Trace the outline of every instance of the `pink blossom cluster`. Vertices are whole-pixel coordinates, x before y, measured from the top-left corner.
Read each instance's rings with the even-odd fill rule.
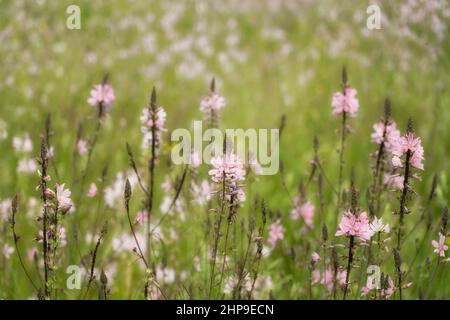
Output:
[[[277,220],[269,226],[268,230],[269,232],[269,237],[268,241],[271,246],[275,248],[275,246],[279,240],[283,240],[284,238],[284,228],[282,225],[280,220]]]
[[[411,154],[409,161],[410,165],[418,169],[423,170],[424,168],[423,162],[424,158],[424,150],[421,143],[421,139],[415,136],[413,132],[408,132],[403,136],[399,138],[397,142],[394,146],[392,152],[393,156],[392,161],[393,166],[398,168],[403,167],[403,165],[401,157],[409,151]]]
[[[115,99],[116,98],[112,86],[106,83],[101,83],[103,84],[94,85],[94,86],[90,93],[90,96],[87,101],[89,105],[93,107],[97,107],[100,105],[105,108],[107,109],[111,106]]]
[[[208,114],[212,111],[218,111],[226,106],[225,98],[217,94],[218,93],[211,92],[201,100],[200,107],[200,111],[201,111],[206,114]]]
[[[155,131],[155,137],[156,147],[160,146],[161,140],[161,133],[168,130],[164,127],[166,120],[167,115],[165,111],[162,107],[157,107],[155,111],[148,107],[143,109],[140,119],[142,125],[141,129],[144,134],[144,142],[150,144],[153,139],[152,132],[153,127]]]
[[[317,269],[313,271],[312,276],[312,284],[316,284],[319,283],[324,286],[327,291],[330,292],[333,290],[334,285],[335,281],[338,285],[342,286],[345,286],[346,276],[347,273],[346,270],[339,270],[336,275],[336,278],[334,278],[334,272],[332,268],[327,268],[324,273]]]
[[[359,102],[356,96],[357,94],[356,89],[350,87],[346,87],[342,92],[337,92],[333,95],[332,99],[332,103],[333,113],[335,115],[343,113],[343,112],[348,114],[352,117],[356,117],[359,107]]]
[[[345,211],[340,222],[338,231],[336,232],[336,236],[352,236],[360,238],[362,241],[366,241],[370,239],[372,235],[372,233],[370,229],[369,220],[366,212],[362,212],[358,214],[353,213],[349,210]]]
[[[382,121],[373,125],[374,132],[371,135],[372,142],[379,144],[383,143],[387,151],[391,152],[396,144],[400,138],[400,131],[398,130],[395,121],[390,121],[385,127],[385,123]]]
[[[238,201],[245,201],[245,194],[241,187],[240,183],[244,181],[246,173],[242,162],[235,153],[226,153],[225,155],[214,157],[211,161],[211,165],[214,167],[208,173],[214,183],[220,184],[224,183],[227,191],[226,194],[228,200],[231,195],[234,195]]]
[[[439,233],[439,241],[433,240],[432,241],[432,245],[435,249],[434,248],[434,253],[438,254],[441,257],[445,257],[445,251],[449,250],[448,249],[448,246],[445,244],[446,238],[442,233]]]
[[[301,204],[296,204],[291,211],[291,219],[293,220],[297,220],[301,218],[302,218],[305,223],[307,227],[311,228],[313,225],[314,210],[314,206],[310,201],[306,201],[306,202],[300,205]]]

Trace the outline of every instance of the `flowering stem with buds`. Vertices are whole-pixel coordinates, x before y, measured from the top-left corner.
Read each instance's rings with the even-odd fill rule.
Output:
[[[397,250],[400,251],[401,247],[401,240],[402,232],[404,221],[404,217],[407,199],[408,191],[409,185],[408,187],[408,182],[410,174],[410,159],[412,155],[410,150],[408,150],[406,154],[405,166],[403,186],[402,192],[400,200],[399,217],[399,223],[397,237]]]
[[[346,275],[344,291],[344,295],[343,299],[345,300],[348,292],[348,288],[350,275],[351,268],[353,260],[353,256],[354,240],[354,236],[350,236],[349,241],[348,261],[347,267],[346,270]]]
[[[156,111],[157,107],[156,102],[156,91],[154,87],[153,87],[150,104],[152,120],[151,133],[152,133],[151,150],[151,157],[149,161],[149,168],[148,166],[149,174],[147,204],[148,217],[147,219],[146,230],[147,252],[147,259],[150,260],[151,252],[151,236],[150,223],[152,212],[153,207],[154,187],[154,173],[156,158],[156,121]]]
[[[48,222],[48,217],[47,210],[49,205],[47,196],[46,192],[47,188],[47,175],[48,161],[46,144],[43,138],[41,141],[40,159],[39,160],[41,167],[41,175],[39,185],[41,192],[41,199],[43,203],[43,215],[42,219],[43,223],[43,246],[44,268],[44,297],[48,298],[50,294],[49,289],[48,276],[49,278],[48,249],[49,249],[47,236]]]

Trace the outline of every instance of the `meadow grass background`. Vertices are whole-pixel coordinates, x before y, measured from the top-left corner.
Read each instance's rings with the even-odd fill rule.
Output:
[[[113,183],[116,173],[129,170],[125,142],[132,144],[142,169],[148,156],[141,149],[140,113],[149,101],[151,88],[156,85],[159,103],[167,110],[167,129],[190,128],[192,121],[202,119],[198,102],[206,94],[212,76],[216,76],[218,90],[228,101],[221,118],[223,128],[275,128],[285,113],[287,122],[279,149],[290,194],[295,195],[300,179],[307,177],[313,155],[312,141],[315,134],[320,141],[320,154],[330,180],[337,183],[340,120],[331,114],[331,95],[340,88],[342,65],[347,65],[350,85],[358,90],[360,110],[357,118],[351,120],[352,133],[348,139],[345,157],[346,186],[353,166],[363,208],[365,191],[371,183],[370,154],[376,147],[369,141],[373,123],[380,119],[384,98],[391,98],[394,118],[403,131],[409,116],[413,118],[416,132],[423,140],[426,160],[422,180],[414,184],[418,199],[427,199],[433,174],[439,175],[437,196],[431,208],[435,221],[439,221],[441,210],[449,201],[450,109],[450,55],[449,28],[450,4],[443,1],[378,1],[383,17],[381,30],[367,30],[366,25],[366,8],[372,1],[93,1],[2,1],[0,5],[0,130],[4,139],[0,140],[0,199],[10,198],[18,191],[25,212],[28,197],[37,197],[37,174],[18,173],[16,169],[21,156],[13,150],[12,137],[28,134],[34,142],[33,156],[39,153],[39,136],[43,131],[46,114],[51,113],[54,134],[55,162],[60,178],[77,198],[79,186],[73,179],[73,155],[79,123],[83,124],[83,137],[87,138],[95,126],[95,110],[86,103],[92,85],[100,82],[104,74],[108,73],[117,98],[102,129],[86,182],[99,181],[104,167],[108,166],[107,185]],[[285,217],[286,239],[282,247],[265,258],[261,270],[272,279],[273,289],[261,298],[309,298],[307,287],[309,276],[306,268],[315,245],[314,240],[301,237],[298,225],[289,222],[290,201],[281,184],[279,175],[258,177],[252,185],[252,193],[264,197],[269,208]],[[99,257],[99,266],[115,262],[115,276],[110,276],[113,298],[142,298],[142,274],[130,254],[117,258],[111,246],[112,237],[128,231],[123,208],[108,208],[101,202],[100,221],[109,220],[109,231]],[[189,270],[187,284],[198,288],[205,280],[205,274],[192,271],[193,257],[202,253],[198,245],[203,239],[202,229],[198,227],[205,212],[187,212],[187,222],[174,221],[162,226],[164,233],[172,226],[179,233],[179,240],[161,246],[158,259],[178,271]],[[32,298],[33,293],[14,255],[8,261],[1,256],[0,297],[12,299]],[[409,278],[414,285],[404,293],[409,298],[418,298],[420,290],[427,290],[430,271],[436,258],[430,242],[438,236],[434,233],[426,243]],[[71,219],[78,222],[80,239],[92,228],[97,212],[97,200],[87,199]],[[17,222],[23,248],[33,247],[39,225],[22,213]],[[432,283],[428,298],[449,298],[447,264]],[[75,3],[81,7],[81,30],[66,29],[66,7]],[[414,257],[416,242],[424,234],[421,226],[409,239],[402,252],[405,265]],[[79,256],[89,254],[89,242],[76,249],[67,240],[70,248],[64,263],[78,264]],[[334,220],[334,196],[325,184],[326,214],[330,226]],[[410,230],[420,213],[419,201],[413,201],[412,214],[406,217],[406,230]],[[13,243],[7,222],[1,221],[0,243]],[[290,250],[309,241],[313,247],[293,259]],[[167,288],[174,298],[187,297],[185,292],[173,284]],[[143,195],[136,187],[133,196],[133,212],[137,211]],[[394,227],[398,219],[390,214],[388,206],[383,216]],[[391,258],[382,269],[391,274],[393,262]],[[311,201],[317,202],[314,187],[307,191]],[[76,298],[80,294],[68,291],[61,297]],[[314,288],[314,298],[322,298],[321,289]],[[158,187],[165,175],[157,169]],[[158,189],[156,199],[158,208],[163,193]],[[321,227],[317,225],[313,233],[319,238]],[[248,211],[248,204],[241,211],[243,220]],[[83,168],[83,159],[77,158],[78,169]],[[180,173],[182,168],[173,168],[172,173]],[[355,290],[350,297],[360,297]]]

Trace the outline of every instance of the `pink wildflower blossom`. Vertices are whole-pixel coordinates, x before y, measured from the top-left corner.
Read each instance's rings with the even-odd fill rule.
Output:
[[[371,136],[372,142],[379,144],[383,142],[385,147],[387,151],[392,152],[393,148],[397,142],[400,138],[400,132],[397,128],[395,122],[391,121],[386,127],[386,132],[384,138],[383,135],[385,130],[385,126],[384,122],[380,122],[373,125],[374,131]]]
[[[313,252],[311,256],[311,259],[314,264],[317,264],[320,260],[320,256],[317,252]]]
[[[97,187],[95,183],[91,183],[87,194],[88,197],[91,198],[95,197],[98,191]]]
[[[359,108],[359,102],[356,96],[357,92],[354,88],[346,87],[343,92],[337,92],[333,95],[332,102],[333,114],[335,115],[340,114],[344,112],[348,114],[352,117],[355,117]]]
[[[404,180],[404,176],[399,174],[395,174],[391,175],[390,174],[386,174],[384,177],[384,184],[388,186],[393,188],[395,190],[400,190],[403,188]]]
[[[226,189],[226,196],[228,201],[233,194],[237,200],[242,202],[245,201],[245,194],[240,185],[241,182],[245,180],[245,175],[246,173],[243,164],[239,158],[233,153],[228,153],[222,156],[214,157],[211,161],[213,168],[208,173],[214,183],[221,184],[224,182]]]
[[[57,199],[59,208],[64,212],[65,212],[69,211],[72,207],[73,205],[72,201],[70,197],[72,192],[68,189],[64,189],[64,184],[61,185],[57,185],[56,192]]]
[[[225,107],[226,103],[225,102],[225,98],[213,92],[211,92],[201,100],[200,106],[200,110],[204,113],[208,114],[212,111],[217,111]]]
[[[167,115],[164,109],[161,106],[157,107],[155,112],[149,107],[144,108],[142,114],[140,118],[142,126],[141,130],[144,134],[145,144],[146,146],[150,145],[153,139],[152,132],[154,126],[155,138],[156,146],[159,147],[161,142],[161,133],[168,130],[164,127]]]
[[[419,137],[415,137],[414,133],[408,132],[407,134],[401,137],[397,141],[393,146],[392,155],[393,153],[392,163],[394,167],[403,167],[401,157],[409,151],[411,152],[410,162],[411,166],[412,166],[423,171],[424,167],[423,163],[424,157],[424,150],[421,144],[421,140]]]
[[[445,251],[449,250],[448,249],[448,246],[445,244],[446,238],[443,234],[439,233],[439,240],[440,241],[432,240],[432,244],[435,249],[433,252],[437,254],[441,257],[445,257]]]
[[[7,259],[9,259],[11,255],[14,251],[14,248],[5,243],[3,247],[3,256]]]
[[[336,236],[354,236],[359,238],[363,241],[369,240],[371,236],[371,232],[369,226],[369,222],[366,211],[357,215],[352,213],[351,211],[345,211],[340,222],[338,231],[336,232]]]
[[[275,247],[276,243],[284,238],[284,228],[281,224],[280,220],[275,221],[277,222],[272,223],[269,227],[269,241],[268,239],[269,244],[273,247]]]
[[[87,100],[88,104],[92,106],[92,107],[96,107],[100,105],[104,108],[108,109],[111,106],[115,99],[115,96],[114,91],[111,85],[105,83],[101,83],[103,84],[94,85],[93,89],[91,90],[89,99]]]
[[[79,139],[77,142],[77,150],[79,155],[81,156],[85,155],[88,151],[87,146],[87,141],[82,139]]]
[[[292,220],[296,220],[300,218],[300,217],[304,220],[305,224],[309,227],[313,227],[314,207],[311,203],[311,202],[308,201],[299,207],[297,206],[292,209],[291,214],[291,218]]]

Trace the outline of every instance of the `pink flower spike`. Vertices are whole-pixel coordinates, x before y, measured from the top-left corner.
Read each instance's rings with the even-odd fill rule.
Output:
[[[348,237],[352,236],[360,238],[362,241],[366,241],[370,239],[372,234],[369,225],[369,221],[367,217],[367,213],[363,212],[358,215],[353,214],[351,211],[345,211],[340,222],[338,231],[336,232],[336,236],[341,236],[343,235]]]
[[[359,107],[359,102],[356,97],[357,91],[353,88],[347,86],[344,90],[344,93],[340,92],[341,91],[337,92],[333,95],[332,102],[333,114],[335,115],[340,114],[344,112],[349,114],[352,117],[356,117]]]
[[[93,89],[91,90],[89,99],[87,100],[88,104],[92,106],[93,107],[97,107],[101,104],[104,108],[109,109],[109,108],[115,100],[115,96],[114,91],[111,85],[105,83],[101,83],[103,84],[94,85]]]

